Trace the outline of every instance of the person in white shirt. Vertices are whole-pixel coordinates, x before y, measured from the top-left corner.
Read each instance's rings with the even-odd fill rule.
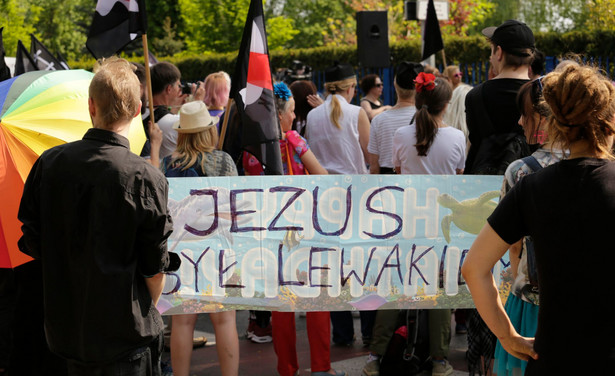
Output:
[[[353,67],[347,64],[339,64],[329,68],[325,72],[325,89],[328,95],[324,103],[308,113],[307,118],[305,137],[317,159],[329,174],[367,174],[367,147],[369,139],[370,122],[366,113],[361,107],[349,104],[355,95],[357,82]]]
[[[371,174],[394,174],[394,167],[392,161],[392,154],[393,136],[398,128],[408,125],[416,112],[415,101],[415,92],[414,80],[419,73],[423,71],[423,66],[418,63],[414,63],[405,61],[398,66],[394,82],[395,91],[398,99],[396,105],[389,110],[374,117],[371,123],[368,147],[369,157],[369,166]]]
[[[403,127],[397,130],[393,139],[393,154],[392,161],[398,174],[462,174],[465,165],[466,147],[465,136],[460,130],[450,127],[443,122],[443,116],[451,96],[452,88],[444,78],[436,78],[431,74],[420,73],[416,80],[417,86],[416,108],[415,121],[407,127]]]

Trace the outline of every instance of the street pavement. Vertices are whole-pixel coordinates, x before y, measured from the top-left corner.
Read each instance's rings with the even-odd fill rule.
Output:
[[[240,340],[240,356],[239,375],[262,376],[276,376],[276,357],[272,343],[258,344],[252,342],[246,338],[245,333],[248,325],[249,315],[248,311],[237,311],[237,327]],[[191,376],[217,376],[221,375],[215,347],[215,337],[212,325],[207,314],[200,314],[197,322],[195,336],[205,335],[208,340],[206,346],[194,349],[192,355]],[[354,326],[357,340],[352,347],[340,347],[332,346],[331,351],[332,367],[337,370],[343,370],[350,376],[360,376],[367,357],[368,351],[362,344],[360,337],[360,321],[358,317],[354,317]],[[449,360],[455,371],[452,376],[459,376],[468,375],[465,354],[467,350],[467,338],[465,334],[459,335],[454,333],[455,324],[453,319],[452,326],[453,330],[450,348]],[[307,337],[305,317],[297,313],[296,317],[297,337],[297,351],[301,375],[310,375],[309,346]],[[162,357],[163,361],[168,361],[170,357],[169,351],[165,351]],[[166,323],[169,317],[164,317]]]

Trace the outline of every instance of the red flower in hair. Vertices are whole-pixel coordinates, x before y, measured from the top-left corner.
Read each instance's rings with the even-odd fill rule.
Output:
[[[417,94],[425,90],[430,91],[434,89],[436,85],[435,80],[435,76],[430,73],[420,72],[414,81]]]

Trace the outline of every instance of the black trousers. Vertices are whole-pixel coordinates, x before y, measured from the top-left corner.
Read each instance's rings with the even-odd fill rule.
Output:
[[[160,362],[163,349],[163,336],[161,332],[158,337],[147,346],[136,349],[127,356],[112,363],[100,366],[88,366],[69,361],[67,362],[68,368],[68,374],[71,376],[161,376],[161,367]]]

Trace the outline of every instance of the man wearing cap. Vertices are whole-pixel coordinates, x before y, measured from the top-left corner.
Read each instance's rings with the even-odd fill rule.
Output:
[[[532,61],[535,48],[533,33],[527,25],[515,20],[509,20],[497,27],[486,27],[482,32],[491,43],[490,63],[496,75],[493,79],[478,85],[467,94],[465,102],[466,108],[466,120],[469,132],[470,147],[465,168],[465,174],[504,174],[507,164],[529,152],[522,128],[518,123],[520,113],[516,106],[516,95],[522,85],[529,81],[528,69]]]
[[[41,261],[43,274],[45,329],[47,341],[52,352],[66,359],[69,375],[159,375],[163,322],[155,306],[163,290],[164,274],[172,261],[179,261],[167,252],[167,239],[173,229],[167,206],[168,184],[163,174],[142,158],[130,152],[127,136],[132,119],[140,115],[140,87],[132,67],[125,59],[111,58],[95,68],[95,74],[89,86],[89,111],[93,126],[81,140],[55,147],[44,152],[32,168],[26,182],[18,214],[23,234],[18,243],[21,251]]]
[[[392,159],[392,148],[393,136],[398,128],[408,125],[413,116],[416,111],[414,98],[416,93],[414,86],[414,80],[418,74],[423,71],[423,65],[416,63],[405,61],[398,66],[394,82],[395,91],[398,99],[396,105],[389,110],[375,116],[371,123],[368,147],[369,164],[371,174],[394,174]]]

